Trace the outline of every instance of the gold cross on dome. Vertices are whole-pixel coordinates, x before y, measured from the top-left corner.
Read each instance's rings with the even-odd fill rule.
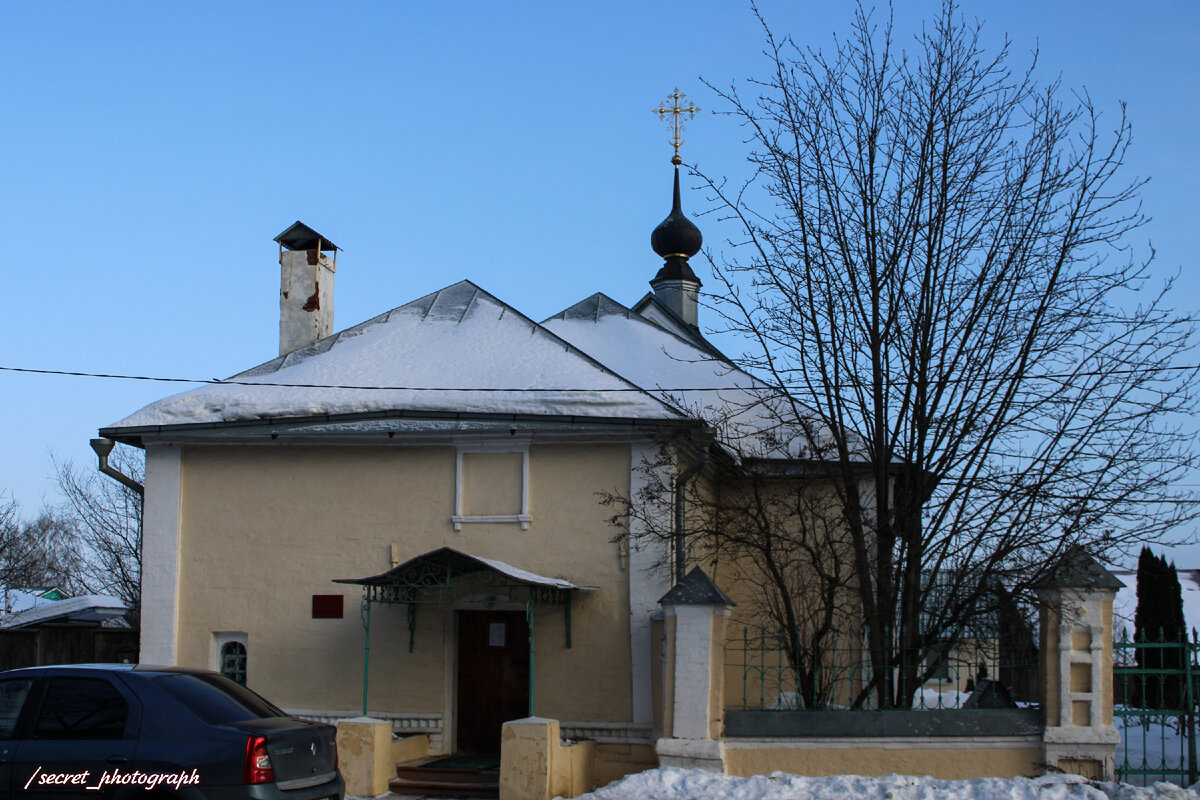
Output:
[[[653,110],[662,120],[666,121],[668,115],[672,116],[673,136],[670,142],[674,149],[674,156],[678,157],[679,147],[685,142],[681,137],[683,128],[680,117],[685,114],[689,120],[694,118],[695,113],[702,110],[689,101],[686,107],[680,105],[681,100],[686,99],[686,95],[679,92],[677,86],[667,99],[672,103],[671,107],[666,106],[666,100]]]

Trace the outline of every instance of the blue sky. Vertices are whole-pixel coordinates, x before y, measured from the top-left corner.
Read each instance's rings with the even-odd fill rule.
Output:
[[[598,290],[628,304],[642,295],[660,263],[648,247],[649,232],[669,211],[669,131],[651,111],[676,85],[704,110],[688,127],[683,156],[708,173],[737,175],[744,167],[743,137],[699,78],[723,85],[766,74],[761,29],[742,2],[636,2],[246,3],[13,2],[2,7],[6,45],[0,52],[0,107],[5,110],[0,199],[6,334],[0,366],[180,377],[220,378],[272,358],[278,350],[278,274],[275,235],[299,218],[345,248],[338,260],[336,328],[346,327],[465,277],[537,319],[544,318]],[[1200,103],[1200,5],[1188,2],[965,0],[962,12],[983,21],[990,42],[1010,35],[1015,65],[1040,48],[1039,78],[1082,89],[1115,121],[1118,101],[1127,102],[1135,133],[1127,174],[1148,176],[1143,209],[1153,218],[1137,243],[1154,242],[1160,276],[1181,272],[1175,305],[1195,309],[1200,289],[1190,238],[1199,178],[1194,140]],[[91,466],[87,440],[101,428],[181,385],[0,373],[0,417],[5,432],[0,487],[32,515],[43,502],[56,502],[49,453]],[[770,25],[806,45],[826,48],[849,29],[850,3],[760,1]],[[906,35],[940,7],[937,0],[897,0],[897,28]],[[698,219],[708,246],[724,248],[720,224],[711,216]],[[706,209],[703,192],[685,190],[685,208]]]

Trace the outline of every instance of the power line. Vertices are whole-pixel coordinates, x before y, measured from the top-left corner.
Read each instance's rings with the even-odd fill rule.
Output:
[[[509,393],[638,392],[704,392],[737,390],[754,391],[771,391],[776,387],[768,385],[691,387],[616,387],[608,388],[586,387],[437,387],[393,385],[304,383],[257,381],[230,379],[207,379],[123,374],[0,366],[0,371],[20,373],[122,380],[219,385],[233,385],[290,388],[341,389],[379,391],[425,391],[479,393],[502,392]],[[1091,377],[1148,374],[1171,372],[1200,372],[1200,365],[1184,365],[1083,371],[1070,373],[1033,375],[1027,377],[1027,381],[1064,380]],[[1007,380],[1003,377],[985,378],[948,378],[928,381],[930,385],[946,385],[958,383],[976,383],[981,385]],[[865,382],[835,384],[834,389],[868,386]],[[906,382],[892,381],[888,385],[893,388],[905,386]],[[782,388],[791,391],[805,387],[790,385]]]

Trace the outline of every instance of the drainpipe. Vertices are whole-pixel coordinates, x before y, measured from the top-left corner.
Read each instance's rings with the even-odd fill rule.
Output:
[[[697,458],[677,479],[675,485],[674,509],[675,515],[675,583],[680,582],[685,576],[686,563],[685,540],[686,531],[685,520],[686,490],[687,484],[699,473],[706,463],[708,455],[708,447],[702,442],[700,454]]]
[[[95,438],[90,440],[90,445],[97,455],[99,460],[98,468],[100,472],[134,491],[140,496],[144,497],[144,486],[108,464],[108,458],[116,443],[113,439],[101,438]]]

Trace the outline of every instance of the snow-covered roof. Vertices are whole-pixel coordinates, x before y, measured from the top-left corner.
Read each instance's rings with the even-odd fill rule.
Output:
[[[497,572],[526,584],[546,586],[559,589],[572,590],[582,588],[565,580],[541,575],[514,566],[502,561],[475,556],[470,556],[487,565]]]
[[[793,423],[797,415],[779,408],[778,396],[763,383],[717,355],[715,348],[703,348],[700,344],[651,321],[602,294],[596,294],[541,323],[546,328],[623,376],[694,418],[704,419],[716,429],[721,440],[744,455],[764,456],[807,457],[808,440]]]
[[[162,399],[109,426],[119,429],[390,411],[400,409],[440,412],[522,414],[656,420],[683,419],[682,415],[469,281],[462,281],[218,384],[209,385]]]
[[[30,589],[20,590],[7,590],[4,594],[4,608],[0,609],[0,613],[13,613],[30,609],[36,606],[59,602],[63,599],[56,588],[35,587]]]
[[[538,324],[469,281],[462,281],[224,381],[164,398],[102,430],[105,436],[139,435],[166,429],[207,426],[205,436],[216,436],[227,430],[253,436],[256,423],[274,426],[304,423],[306,435],[317,435],[322,420],[348,435],[384,417],[390,433],[398,429],[392,418],[398,414],[421,415],[421,425],[432,426],[437,415],[517,415],[570,421],[707,422],[720,441],[741,457],[813,459],[811,436],[823,440],[821,425],[804,426],[805,409],[788,409],[785,398],[734,365],[698,333],[669,316],[654,320],[599,293]],[[647,313],[659,307],[644,299],[639,304]]]
[[[48,622],[96,623],[125,614],[130,609],[118,598],[107,595],[86,595],[43,603],[27,609],[0,617],[0,628],[21,628]]]
[[[563,590],[578,590],[582,588],[564,579],[544,576],[514,566],[503,561],[476,556],[447,547],[442,547],[415,557],[378,575],[356,579],[337,579],[333,582],[372,586],[410,585],[414,584],[425,585],[489,569],[524,585],[531,585]]]

